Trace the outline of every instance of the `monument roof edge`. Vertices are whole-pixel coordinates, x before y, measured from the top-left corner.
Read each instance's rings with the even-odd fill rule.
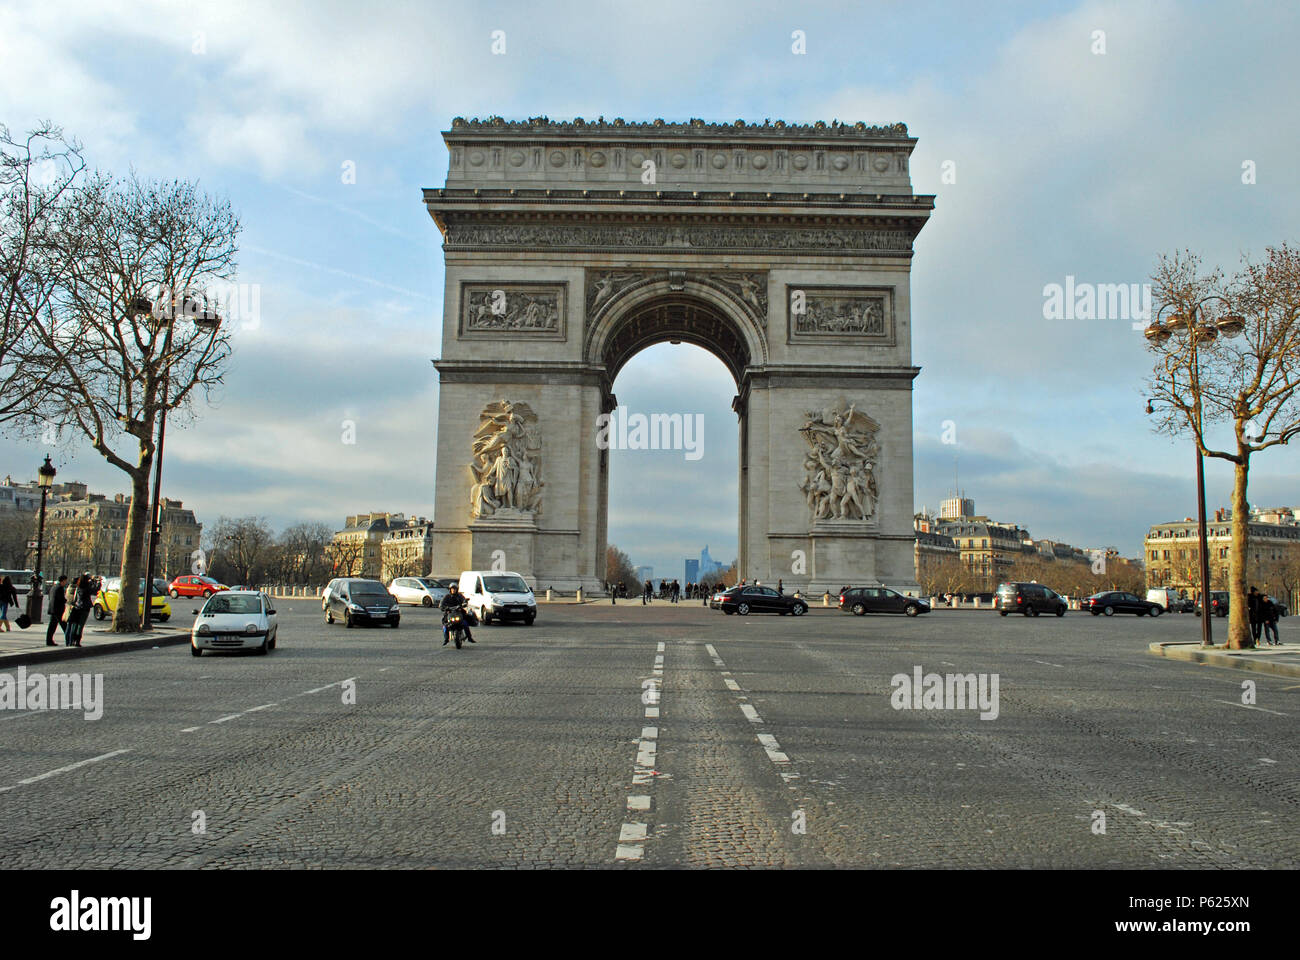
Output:
[[[625,121],[621,117],[607,122],[603,117],[591,122],[578,117],[566,121],[540,117],[511,121],[498,116],[492,116],[485,119],[457,117],[453,119],[451,129],[442,132],[443,140],[470,137],[599,137],[674,138],[699,136],[715,139],[830,139],[916,141],[908,135],[906,123],[870,125],[863,122],[849,123],[817,121],[804,124],[765,120],[762,124],[740,120],[729,123],[709,122],[695,118],[685,121]]]

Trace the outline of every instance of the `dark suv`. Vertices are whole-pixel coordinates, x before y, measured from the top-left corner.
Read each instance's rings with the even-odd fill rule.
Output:
[[[379,624],[386,623],[394,629],[400,626],[400,612],[397,601],[379,581],[359,578],[345,578],[331,582],[327,597],[323,601],[325,621],[332,624],[336,618],[342,619],[347,627],[364,624]]]
[[[1026,616],[1037,616],[1041,613],[1051,613],[1059,617],[1064,615],[1067,609],[1067,602],[1052,590],[1038,583],[1009,582],[1000,585],[997,594],[997,602],[1000,615],[1004,617],[1011,613],[1020,613]]]
[[[1210,608],[1213,615],[1220,617],[1226,617],[1229,613],[1229,591],[1224,591],[1212,590],[1209,595],[1210,597]],[[1194,611],[1197,617],[1201,616],[1202,612],[1201,602],[1198,599]]]

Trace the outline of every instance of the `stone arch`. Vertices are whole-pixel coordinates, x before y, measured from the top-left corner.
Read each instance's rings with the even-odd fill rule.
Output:
[[[642,349],[665,340],[688,342],[710,351],[724,363],[739,387],[748,368],[767,365],[768,347],[766,336],[747,311],[741,308],[727,293],[705,281],[662,279],[637,284],[620,293],[601,311],[586,333],[584,348],[586,362],[604,368],[607,390],[628,360]]]

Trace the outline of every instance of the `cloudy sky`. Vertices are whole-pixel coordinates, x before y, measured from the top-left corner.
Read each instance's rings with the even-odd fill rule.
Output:
[[[1054,282],[1142,283],[1160,253],[1186,247],[1225,267],[1295,235],[1300,209],[1297,181],[1300,7],[1289,3],[1005,3],[834,2],[476,3],[8,2],[0,6],[0,121],[19,131],[46,117],[80,138],[94,167],[193,180],[231,199],[244,220],[240,280],[260,287],[261,323],[239,332],[225,389],[192,425],[169,432],[164,487],[210,521],[221,515],[263,514],[278,527],[302,518],[341,524],[344,514],[378,508],[432,515],[437,384],[430,362],[441,345],[442,241],[421,203],[420,188],[444,182],[448,158],[439,133],[457,116],[757,119],[905,122],[919,142],[911,164],[916,191],[937,194],[937,211],[917,241],[913,272],[916,504],[934,506],[953,489],[954,461],[980,512],[1027,526],[1034,535],[1136,554],[1149,524],[1194,514],[1194,453],[1189,443],[1154,436],[1143,412],[1148,357],[1129,320],[1044,320],[1043,287]],[[634,358],[615,385],[629,409],[703,413],[707,455],[691,463],[678,454],[615,453],[612,470],[610,538],[661,574],[681,576],[681,560],[708,542],[715,557],[731,560],[736,548],[735,386],[719,362],[697,348],[660,345]],[[1251,467],[1253,502],[1300,505],[1298,450],[1265,453]],[[107,492],[125,489],[122,477],[84,448],[58,450],[59,475]],[[46,451],[41,445],[0,439],[0,472],[29,477]],[[1230,471],[1208,464],[1211,508],[1228,500]],[[357,423],[356,445],[340,443],[342,420]],[[506,31],[506,55],[491,54],[492,31]],[[792,31],[805,31],[806,55],[791,53]],[[1241,182],[1244,162],[1254,162],[1256,183]],[[944,443],[944,422],[952,420],[956,444]]]

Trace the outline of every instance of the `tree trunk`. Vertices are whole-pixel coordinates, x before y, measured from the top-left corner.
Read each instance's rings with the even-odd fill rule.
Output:
[[[144,552],[147,548],[149,512],[149,473],[153,456],[142,451],[139,466],[131,472],[132,493],[123,545],[123,555],[120,573],[121,581],[118,603],[113,619],[112,633],[138,632],[140,628],[139,582],[144,576]],[[144,595],[151,601],[150,592],[147,588]]]
[[[1247,501],[1247,486],[1249,466],[1249,451],[1241,451],[1239,461],[1234,466],[1234,484],[1232,498],[1232,510],[1233,518],[1228,591],[1230,616],[1227,645],[1229,649],[1247,649],[1254,646],[1250,630],[1247,596],[1247,582],[1249,534],[1249,511]],[[1205,615],[1209,615],[1208,603],[1204,606]]]

